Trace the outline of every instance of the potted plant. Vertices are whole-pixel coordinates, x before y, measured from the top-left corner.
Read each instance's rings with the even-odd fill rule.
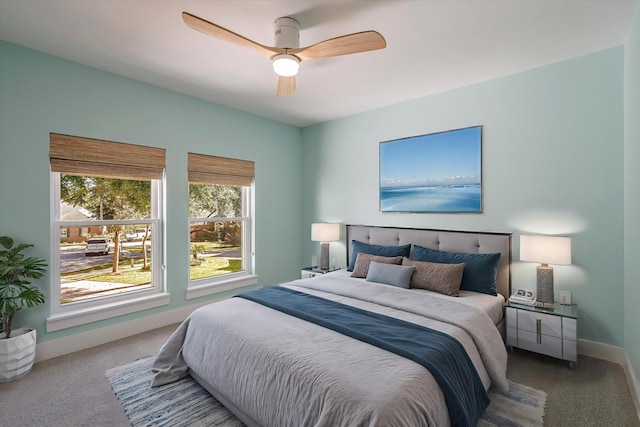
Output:
[[[45,260],[35,257],[27,257],[23,252],[34,245],[28,244],[18,244],[14,246],[14,240],[7,236],[0,236],[0,319],[1,323],[0,336],[0,383],[13,380],[27,374],[31,369],[35,357],[36,337],[36,330],[28,328],[13,330],[12,326],[15,314],[23,308],[32,307],[45,302],[45,295],[36,287],[30,285],[30,279],[39,279],[44,275],[46,265]]]

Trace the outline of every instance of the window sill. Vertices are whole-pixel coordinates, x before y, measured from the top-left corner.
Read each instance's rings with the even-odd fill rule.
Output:
[[[258,277],[257,275],[242,275],[242,276],[214,282],[208,282],[204,283],[192,282],[186,292],[185,298],[188,300],[204,296],[210,295],[254,285],[257,285]]]
[[[155,293],[155,294],[129,299],[125,301],[107,303],[102,305],[91,307],[87,307],[55,314],[48,318],[46,322],[46,328],[47,332],[51,332],[82,325],[93,322],[124,315],[157,307],[168,305],[170,301],[170,294],[166,293]]]

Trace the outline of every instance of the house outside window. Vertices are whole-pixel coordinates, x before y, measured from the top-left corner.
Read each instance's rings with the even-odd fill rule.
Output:
[[[55,134],[51,134],[52,229],[51,284],[51,316],[47,321],[47,330],[52,331],[158,306],[168,304],[168,296],[164,291],[164,259],[162,243],[164,150],[154,148]],[[146,231],[142,235],[133,232],[142,229]],[[140,167],[140,159],[145,159],[144,166]],[[127,236],[137,236],[128,241]]]
[[[253,240],[253,215],[252,210],[254,167],[253,162],[198,154],[189,153],[188,158],[189,182],[189,239],[190,245],[189,268],[189,287],[186,298],[191,298],[258,283],[254,271]]]

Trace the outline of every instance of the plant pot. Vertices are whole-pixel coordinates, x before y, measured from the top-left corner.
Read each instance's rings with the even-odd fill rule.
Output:
[[[0,334],[0,383],[8,382],[19,378],[29,373],[33,365],[35,357],[36,341],[36,329],[20,328],[12,332],[11,338],[5,339],[5,333]]]

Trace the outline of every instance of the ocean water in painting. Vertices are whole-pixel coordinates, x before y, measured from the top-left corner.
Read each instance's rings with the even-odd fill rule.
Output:
[[[471,127],[388,141],[380,143],[380,212],[462,212],[477,213],[482,212],[482,126]]]
[[[381,187],[380,192],[380,211],[385,212],[481,212],[481,184],[461,184],[457,185],[437,185]]]

